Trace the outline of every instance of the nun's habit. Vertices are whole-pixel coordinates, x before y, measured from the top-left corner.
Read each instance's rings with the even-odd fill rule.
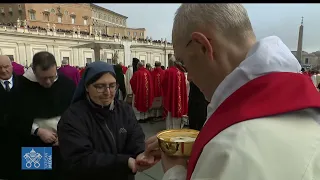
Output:
[[[115,99],[111,105],[106,107],[102,107],[95,104],[91,101],[85,90],[85,85],[98,75],[103,75],[103,73],[110,73],[115,76],[113,66],[103,62],[93,62],[86,69],[84,75],[79,84],[73,99],[73,103],[69,108],[62,116],[58,126],[59,143],[62,156],[68,171],[68,179],[99,180],[111,179],[124,180],[133,180],[134,176],[128,166],[128,161],[129,157],[135,157],[144,151],[144,142],[145,136],[142,129],[138,124],[131,106],[121,101]]]

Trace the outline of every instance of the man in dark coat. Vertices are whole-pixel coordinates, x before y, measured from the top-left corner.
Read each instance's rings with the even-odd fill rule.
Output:
[[[122,66],[120,64],[116,64],[115,66],[114,64],[114,70],[116,74],[116,77],[117,83],[119,86],[119,90],[121,91],[123,99],[124,98],[126,97],[126,91],[124,79],[124,75],[123,73]],[[119,96],[119,94],[117,94],[116,98],[120,97]]]
[[[11,135],[10,137],[11,159],[11,164],[12,176],[8,179],[22,179],[43,180],[60,179],[61,168],[59,148],[59,143],[56,131],[57,131],[57,125],[61,115],[70,105],[75,88],[75,85],[72,80],[62,75],[58,76],[56,61],[53,55],[48,52],[40,52],[34,55],[32,66],[20,79],[20,86],[13,92],[14,96],[11,106],[9,118],[9,122]],[[21,159],[24,158],[21,154],[21,147],[52,147],[52,171],[21,171]]]
[[[10,60],[8,56],[2,55],[0,55],[0,84],[1,82],[0,91],[0,138],[1,146],[0,150],[0,154],[4,155],[0,164],[0,179],[7,179],[9,174],[8,173],[8,169],[9,171],[7,164],[10,159],[6,154],[8,153],[8,142],[10,135],[9,131],[8,122],[9,104],[13,97],[12,98],[12,93],[17,87],[18,89],[19,83],[18,76],[13,73],[13,67]]]
[[[205,100],[205,98],[203,94],[197,86],[192,82],[189,83],[190,86],[188,106],[189,105],[188,109],[189,125],[189,126],[191,129],[200,130],[205,122],[207,118],[207,107],[209,103]]]

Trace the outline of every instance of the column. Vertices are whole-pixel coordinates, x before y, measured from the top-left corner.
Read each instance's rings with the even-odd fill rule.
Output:
[[[70,61],[70,65],[75,66],[79,64],[79,51],[78,53],[79,49],[77,48],[72,48],[73,56],[71,57],[73,57],[72,61],[72,65]]]
[[[76,66],[80,66],[80,67],[85,65],[84,60],[83,53],[83,49],[78,49],[78,59],[77,64],[74,65]]]
[[[32,63],[33,53],[32,55],[32,50],[30,44],[24,44],[25,48],[26,58],[26,60],[28,64],[26,65],[28,66]]]
[[[131,51],[131,42],[127,41],[123,41],[124,51],[124,65],[127,66],[131,64],[132,64]]]
[[[59,47],[57,46],[53,46],[53,54],[55,57],[55,59],[61,61],[60,58]]]
[[[47,45],[47,48],[48,52],[52,53],[53,54],[54,54],[54,50],[52,49],[54,49],[53,45]]]
[[[99,46],[96,46],[93,48],[94,52],[94,61],[99,61],[100,59],[100,50],[101,50]]]
[[[16,61],[18,60],[17,64],[18,63],[22,65],[27,65],[27,61],[26,63],[27,58],[25,46],[23,43],[18,43],[18,54],[19,58],[16,59]]]

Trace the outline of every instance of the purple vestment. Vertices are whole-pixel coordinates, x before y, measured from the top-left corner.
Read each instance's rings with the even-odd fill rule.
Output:
[[[23,75],[24,73],[24,66],[21,65],[15,62],[12,62],[13,70],[13,72],[17,75]]]
[[[78,70],[77,69],[77,68],[67,65],[63,65],[65,66],[60,67],[58,71],[75,82],[75,83],[77,86],[80,80],[80,74]]]

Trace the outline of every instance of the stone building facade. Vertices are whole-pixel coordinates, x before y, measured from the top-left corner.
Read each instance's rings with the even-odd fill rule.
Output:
[[[67,3],[63,4],[53,3],[52,4],[44,3],[39,4],[37,3],[29,3],[23,4],[9,3],[4,3],[0,5],[0,11],[4,8],[4,13],[0,17],[0,23],[12,23],[16,24],[18,17],[22,22],[27,19],[27,25],[36,27],[41,27],[46,28],[49,22],[51,28],[54,23],[57,29],[71,30],[75,27],[79,27],[83,31],[89,31],[89,27],[91,23],[91,18],[92,12],[89,3]],[[12,8],[12,13],[10,13],[10,8]]]
[[[60,29],[73,31],[79,28],[83,32],[87,32],[91,34],[100,33],[110,35],[110,36],[117,35],[140,38],[145,38],[146,34],[146,30],[143,28],[127,28],[127,21],[128,17],[91,3],[27,3],[23,4],[13,3],[2,3],[0,6],[0,23],[11,23],[17,26],[17,19],[21,20],[21,25],[23,25],[26,19],[27,25],[37,27],[47,28],[49,24],[51,30],[54,25],[56,29]]]
[[[78,66],[84,66],[87,62],[89,63],[98,60],[105,61],[112,64],[112,58],[116,53],[119,57],[118,62],[123,62],[123,64],[127,66],[132,63],[132,58],[137,58],[146,63],[154,64],[155,61],[160,61],[164,66],[168,66],[168,60],[173,53],[173,48],[171,44],[165,41],[163,42],[156,42],[134,39],[136,40],[113,37],[105,37],[97,35],[92,36],[72,33],[71,34],[58,32],[44,31],[40,31],[24,27],[18,28],[10,26],[6,26],[0,25],[0,54],[11,56],[15,59],[15,61],[23,65],[30,65],[34,54],[41,51],[48,51],[55,55],[58,64],[59,66],[62,60],[68,60],[71,65]],[[93,44],[103,47],[97,49],[92,47]]]
[[[320,64],[320,53],[319,51],[311,53],[305,52],[307,51],[302,51],[301,56],[301,65],[305,67],[310,68],[318,67]],[[291,51],[293,55],[297,57],[297,51]]]

